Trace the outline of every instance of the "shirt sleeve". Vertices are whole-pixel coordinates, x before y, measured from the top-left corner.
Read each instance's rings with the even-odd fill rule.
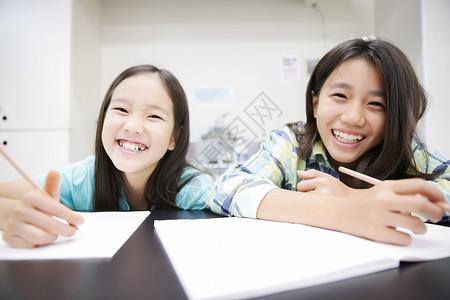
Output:
[[[437,177],[433,180],[427,181],[441,190],[449,203],[450,203],[450,160],[446,159],[442,154],[436,151],[430,154],[422,149],[421,144],[414,142],[413,144],[414,154],[414,158],[420,171],[426,173],[435,174]]]
[[[189,180],[176,196],[176,205],[181,208],[185,210],[201,210],[205,209],[206,198],[213,188],[214,184],[214,180],[211,176],[207,174],[192,168],[185,168],[182,175],[181,184],[183,184],[184,180]]]
[[[431,155],[431,160],[433,165],[432,168],[434,170],[432,171],[440,175],[433,181],[429,182],[434,185],[440,189],[443,193],[446,198],[448,203],[450,204],[450,160],[445,160],[441,154],[436,152]]]
[[[296,171],[298,160],[297,149],[295,145],[295,135],[286,127],[282,130],[273,131],[265,142],[261,144],[259,151],[243,164],[239,164],[230,168],[217,180],[216,185],[207,198],[206,205],[215,213],[228,216],[235,216],[251,218],[256,218],[256,213],[261,202],[267,193],[274,188],[295,189],[297,178]]]
[[[433,180],[428,180],[427,182],[432,185],[438,188],[444,195],[448,203],[450,204],[450,161],[446,159],[443,155],[436,151],[430,154],[430,153],[422,148],[422,143],[417,140],[413,140],[413,146],[414,158],[416,163],[419,170],[424,173],[435,174],[436,178]],[[436,224],[448,224],[450,221],[449,214],[446,212],[441,220]],[[418,216],[423,220],[426,221],[426,218],[422,216]]]
[[[75,163],[73,163],[57,169],[60,175],[60,202],[72,210],[81,211],[93,211],[93,205],[92,201],[93,195],[94,170],[95,158],[94,156],[88,156],[85,160]],[[34,177],[37,182],[42,186],[44,186],[47,174],[41,174]]]

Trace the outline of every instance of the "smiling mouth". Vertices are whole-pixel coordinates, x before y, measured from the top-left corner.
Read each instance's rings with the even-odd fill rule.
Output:
[[[332,133],[335,138],[340,142],[348,144],[354,144],[359,142],[366,138],[364,137],[366,136],[349,134],[336,130],[332,130]]]
[[[149,148],[145,145],[140,143],[134,143],[124,140],[119,140],[118,143],[120,147],[126,150],[136,152],[144,151]]]

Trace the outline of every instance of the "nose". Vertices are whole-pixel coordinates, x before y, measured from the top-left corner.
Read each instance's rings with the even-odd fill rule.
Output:
[[[143,123],[142,119],[136,116],[129,116],[126,121],[124,125],[125,132],[126,131],[135,134],[142,134],[143,132]]]
[[[341,115],[341,121],[349,125],[360,127],[364,125],[366,119],[365,116],[365,108],[363,104],[359,103],[357,102],[359,101],[349,101],[345,107],[343,112]]]

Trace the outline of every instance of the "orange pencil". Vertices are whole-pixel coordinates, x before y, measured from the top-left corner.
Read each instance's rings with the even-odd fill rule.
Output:
[[[356,178],[364,181],[373,185],[375,185],[381,182],[381,180],[374,178],[369,176],[352,170],[341,166],[337,169],[341,172]]]
[[[35,188],[45,192],[43,188],[30,176],[25,172],[23,168],[21,168],[19,164],[13,159],[2,145],[0,145],[0,151],[1,153],[9,162],[23,177],[25,179]]]
[[[375,185],[381,182],[381,180],[374,178],[369,176],[352,170],[341,166],[337,169],[341,172],[359,179],[364,181],[373,185]],[[446,203],[439,205],[444,211],[449,212],[450,212],[450,205]]]

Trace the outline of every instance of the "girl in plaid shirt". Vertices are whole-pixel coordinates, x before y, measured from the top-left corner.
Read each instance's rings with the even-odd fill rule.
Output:
[[[412,66],[404,53],[391,43],[378,39],[355,39],[340,44],[327,53],[320,61],[311,75],[306,92],[306,123],[294,123],[272,132],[256,154],[243,164],[234,166],[218,179],[215,189],[208,197],[207,204],[214,212],[224,215],[248,217],[305,224],[339,231],[382,242],[403,245],[411,243],[411,235],[396,229],[400,227],[422,235],[427,229],[422,219],[438,222],[446,218],[445,212],[450,210],[450,162],[437,153],[430,154],[416,134],[417,123],[427,108],[427,99]],[[344,166],[384,181],[373,186],[339,172],[338,166]]]

